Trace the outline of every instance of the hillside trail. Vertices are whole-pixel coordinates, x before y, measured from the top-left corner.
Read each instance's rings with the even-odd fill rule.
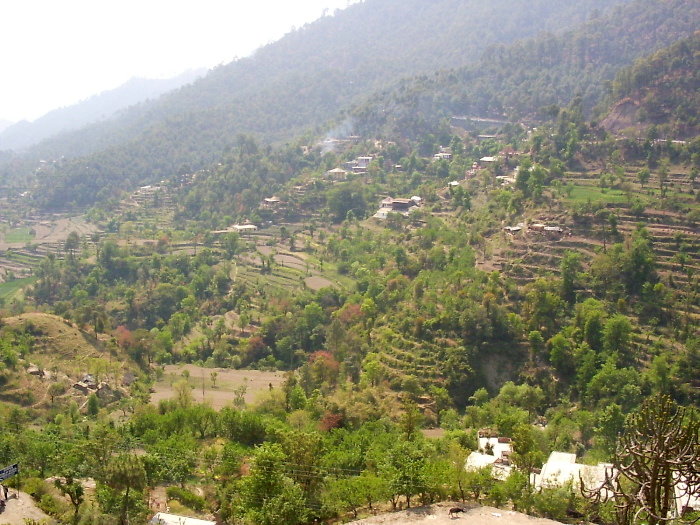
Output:
[[[47,523],[55,523],[51,518],[37,507],[33,499],[27,493],[19,492],[19,498],[17,498],[17,491],[14,489],[10,489],[10,496],[6,503],[4,511],[0,512],[0,524],[5,525],[25,525],[25,519],[29,519],[37,521],[47,520]]]

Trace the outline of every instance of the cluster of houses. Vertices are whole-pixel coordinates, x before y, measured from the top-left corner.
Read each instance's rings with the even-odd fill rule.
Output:
[[[512,234],[516,234],[526,229],[533,232],[543,233],[549,236],[558,237],[562,235],[565,231],[562,227],[557,225],[551,226],[541,223],[534,223],[530,224],[526,227],[524,223],[520,222],[515,225],[507,225],[503,228],[505,232]]]
[[[413,211],[417,209],[422,203],[422,198],[418,196],[414,196],[409,199],[388,197],[381,201],[379,210],[375,213],[373,217],[379,219],[386,219],[389,213],[396,213],[407,216]]]
[[[582,488],[590,489],[602,486],[614,467],[609,463],[599,463],[595,465],[587,465],[576,462],[576,455],[572,453],[553,451],[541,469],[535,469],[530,475],[531,486],[536,490],[560,487],[571,482],[573,488],[580,493]],[[511,457],[513,453],[512,440],[507,437],[493,437],[488,433],[480,432],[478,440],[479,449],[468,456],[465,463],[465,470],[470,471],[475,471],[491,465],[491,474],[494,479],[501,480],[507,479],[512,469]],[[683,483],[678,483],[676,487],[677,497],[676,496],[677,510],[679,515],[688,510],[700,509],[700,497],[686,494],[688,491]]]
[[[346,171],[355,174],[366,174],[369,166],[373,159],[373,157],[369,156],[360,156],[353,160],[342,164]]]
[[[600,463],[596,465],[586,465],[577,463],[575,454],[554,451],[540,470],[536,468],[529,478],[534,489],[550,488],[564,485],[569,482],[580,488],[581,478],[587,487],[600,486],[605,479],[606,469],[610,469],[613,465],[606,463]],[[512,468],[511,458],[513,451],[511,438],[505,437],[493,437],[486,434],[481,434],[478,440],[479,450],[471,453],[466,460],[465,468],[470,472],[491,465],[492,469],[492,475],[495,479],[504,480],[509,476]]]

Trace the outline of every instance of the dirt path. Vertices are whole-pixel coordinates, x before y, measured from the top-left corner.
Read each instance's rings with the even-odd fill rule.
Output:
[[[10,492],[11,496],[6,503],[6,507],[0,515],[0,522],[4,525],[24,525],[26,519],[30,519],[38,521],[45,520],[49,523],[55,523],[52,519],[37,507],[33,499],[27,494],[20,491],[18,500],[16,497],[16,492],[13,488]]]
[[[561,525],[560,523],[552,520],[532,517],[521,513],[494,508],[451,502],[443,502],[438,504],[391,513],[382,514],[351,522],[345,525],[401,525],[409,523],[415,525],[456,525],[460,524],[471,525]],[[449,517],[449,510],[455,507],[463,508],[466,512],[457,514],[453,517]]]

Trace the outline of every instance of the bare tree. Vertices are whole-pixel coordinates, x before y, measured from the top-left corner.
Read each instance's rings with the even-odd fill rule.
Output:
[[[662,525],[671,521],[678,523],[696,523],[700,518],[684,519],[683,512],[693,498],[700,496],[700,456],[699,423],[691,412],[675,404],[668,396],[657,396],[647,400],[637,412],[629,416],[624,434],[620,436],[613,466],[606,470],[605,480],[599,487],[585,489],[581,478],[582,493],[596,503],[613,499],[618,523],[622,525],[635,525],[642,522],[652,525]]]

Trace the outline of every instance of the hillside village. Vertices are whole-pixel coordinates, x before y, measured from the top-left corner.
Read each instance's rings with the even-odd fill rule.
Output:
[[[170,119],[151,124],[138,107],[128,114],[145,125],[132,137],[130,123],[118,121],[129,144],[113,142],[99,122],[89,132],[111,147],[82,157],[54,153],[78,139],[87,152],[93,136],[56,137],[53,157],[41,143],[29,154],[0,152],[0,478],[0,523],[157,524],[197,525],[440,524],[463,520],[477,525],[575,523],[625,525],[693,523],[700,514],[700,293],[700,145],[698,77],[700,6],[688,0],[658,2],[594,0],[586,4],[468,4],[437,1],[429,11],[442,22],[440,34],[411,8],[367,0],[311,25],[246,58],[215,70],[198,84],[145,107]],[[505,36],[460,67],[447,59],[466,54],[473,34],[495,39],[504,27]],[[537,26],[532,17],[569,28],[511,41],[517,28]],[[442,50],[402,78],[379,56],[393,56],[396,64],[420,63],[424,47]],[[350,26],[357,35],[357,55],[341,47]],[[242,98],[242,77],[268,89]],[[210,108],[202,114],[181,97],[185,92]]]

